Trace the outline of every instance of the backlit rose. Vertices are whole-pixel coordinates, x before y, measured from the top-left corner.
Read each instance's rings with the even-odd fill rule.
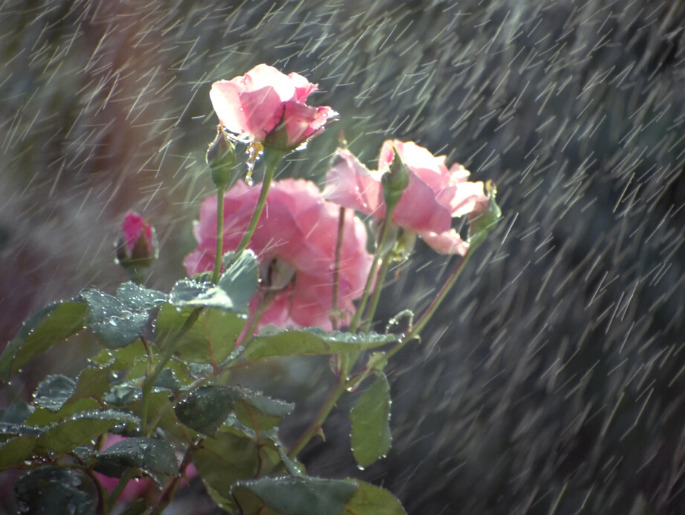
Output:
[[[126,215],[121,227],[121,236],[117,244],[116,254],[118,263],[124,267],[148,267],[157,257],[158,246],[154,228],[145,221],[141,216],[136,213],[131,212]]]
[[[270,66],[261,63],[242,76],[229,80],[218,81],[213,84],[210,93],[210,98],[216,113],[221,123],[228,131],[252,141],[283,151],[291,151],[321,131],[328,120],[338,115],[328,106],[314,107],[306,105],[307,97],[317,89],[317,85],[309,83],[307,79],[296,73],[284,74]]]
[[[424,241],[440,254],[465,254],[468,246],[451,226],[452,218],[480,212],[487,206],[488,200],[483,191],[483,182],[468,182],[469,173],[461,164],[454,164],[448,169],[445,163],[445,156],[434,156],[426,149],[411,142],[388,140],[382,146],[377,171],[369,171],[349,150],[339,149],[332,168],[329,173],[324,195],[329,200],[382,220],[385,216],[386,210],[381,179],[397,152],[409,172],[409,183],[395,209],[391,221],[407,231],[418,233]]]
[[[334,262],[338,224],[339,207],[324,200],[317,186],[310,181],[288,179],[272,183],[261,218],[249,246],[259,257],[262,286],[250,305],[253,313],[261,299],[270,292],[273,297],[259,324],[271,323],[281,327],[291,325],[295,327],[317,326],[329,330],[332,305]],[[366,251],[366,231],[361,221],[348,212],[345,221],[339,279],[339,295],[338,308],[347,314],[354,313],[353,300],[361,296],[372,258]],[[226,193],[224,199],[224,230],[223,251],[227,252],[236,248],[248,224],[259,194],[259,188],[251,188],[240,182]],[[215,257],[216,233],[216,196],[206,198],[201,207],[200,217],[193,230],[199,246],[184,260],[189,275],[212,269]]]

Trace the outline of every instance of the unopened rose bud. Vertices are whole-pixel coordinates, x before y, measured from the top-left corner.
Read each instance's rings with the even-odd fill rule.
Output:
[[[210,168],[213,182],[219,189],[230,189],[240,177],[239,171],[235,168],[236,160],[236,156],[235,147],[233,143],[228,137],[224,129],[219,124],[216,137],[209,146],[206,155],[206,160]]]
[[[397,151],[395,151],[393,159],[389,166],[387,171],[381,178],[385,201],[388,208],[394,208],[400,200],[404,191],[407,187],[409,183],[409,175],[406,166],[402,161]]]
[[[487,202],[479,205],[469,214],[469,222],[468,239],[469,245],[472,250],[483,242],[487,236],[495,227],[501,216],[501,210],[495,199],[497,192],[496,184],[491,180],[485,181],[485,187]]]
[[[116,249],[116,262],[127,270],[131,274],[136,274],[143,269],[149,267],[157,257],[158,253],[158,245],[154,228],[146,222],[141,216],[136,213],[128,213],[122,223],[121,230],[122,234],[118,241]]]

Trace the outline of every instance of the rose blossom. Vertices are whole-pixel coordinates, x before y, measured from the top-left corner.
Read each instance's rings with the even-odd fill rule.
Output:
[[[286,179],[273,182],[267,196],[265,208],[248,247],[259,256],[262,287],[252,300],[250,308],[253,313],[268,291],[274,295],[260,321],[260,325],[271,323],[280,327],[293,326],[297,327],[318,326],[330,331],[335,253],[338,228],[339,206],[325,201],[315,183],[303,180]],[[361,296],[372,258],[366,251],[367,234],[363,223],[349,211],[345,218],[340,264],[338,309],[345,314],[343,319],[355,310],[353,300]],[[259,195],[259,188],[251,188],[240,181],[224,195],[224,218],[223,251],[227,252],[236,248],[248,224]],[[216,235],[216,196],[206,198],[201,207],[199,221],[195,222],[194,233],[199,245],[184,261],[189,276],[212,269],[215,257]]]
[[[118,263],[125,267],[147,267],[156,259],[158,250],[156,236],[154,228],[146,222],[141,216],[133,212],[129,212],[125,217],[121,227],[121,236],[117,244],[116,254]]]
[[[433,156],[428,150],[413,143],[387,139],[382,146],[377,171],[369,171],[348,149],[339,149],[334,163],[329,173],[324,195],[329,200],[371,216],[379,220],[385,219],[386,209],[381,178],[393,160],[396,151],[409,173],[409,182],[392,214],[392,222],[408,231],[418,233],[426,243],[441,254],[465,254],[468,246],[451,226],[452,218],[480,212],[486,208],[488,200],[483,191],[483,182],[468,182],[469,172],[460,164],[454,164],[448,169],[445,163],[446,156]]]
[[[243,75],[228,81],[224,80],[213,83],[210,93],[210,100],[221,123],[229,132],[246,136],[251,141],[260,143],[267,147],[271,147],[286,151],[292,150],[323,130],[326,121],[338,115],[328,106],[314,107],[306,105],[306,98],[317,89],[317,85],[309,83],[307,79],[296,73],[284,74],[270,66],[261,63]]]

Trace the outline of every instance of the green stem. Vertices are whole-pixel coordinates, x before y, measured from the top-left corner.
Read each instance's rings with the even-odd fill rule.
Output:
[[[277,167],[285,154],[281,151],[270,149],[265,149],[264,154],[264,159],[265,171],[259,197],[251,219],[245,232],[231,260],[226,268],[230,267],[241,253],[246,249],[250,242],[258,223],[265,205],[268,192]]]
[[[371,326],[378,305],[383,284],[384,284],[387,273],[390,266],[391,260],[390,254],[388,253],[383,257],[379,272],[378,271],[377,285],[374,289],[370,304],[365,317],[366,320],[363,326],[362,332],[368,332]]]
[[[464,256],[462,256],[459,262],[446,282],[416,323],[412,326],[410,330],[398,344],[392,349],[386,353],[385,358],[387,360],[394,355],[408,343],[418,337],[420,332],[430,320],[437,310],[442,302],[453,287],[471,256],[473,249],[469,248]]]
[[[217,283],[220,278],[223,253],[223,235],[224,213],[224,197],[226,188],[222,186],[217,186],[217,226],[215,262],[212,277],[212,282]]]
[[[164,353],[154,369],[146,378],[143,384],[142,395],[141,432],[146,433],[149,437],[155,429],[152,426],[148,431],[146,427],[148,418],[150,394],[153,385],[160,374],[172,356],[182,337],[187,333],[197,320],[203,308],[195,308],[190,315],[181,328],[176,334],[172,340],[165,345],[166,348]]]
[[[108,498],[106,504],[104,508],[103,513],[110,513],[116,504],[116,502],[121,495],[124,489],[130,481],[134,476],[136,471],[132,468],[128,468],[117,483]]]
[[[333,277],[333,285],[332,302],[331,317],[332,329],[337,331],[339,318],[338,307],[339,285],[340,264],[341,259],[346,209],[343,207],[339,207],[339,217],[335,251]]]
[[[363,313],[371,291],[381,257],[381,253],[383,253],[385,248],[390,229],[393,207],[389,207],[387,210],[380,239],[376,249],[376,253],[365,286],[362,298],[360,304],[350,325],[350,332],[354,333],[358,329],[362,313]],[[374,288],[378,289],[382,288],[382,283],[378,280]]]
[[[236,341],[236,347],[240,346],[250,339],[255,332],[258,324],[261,318],[276,294],[276,292],[266,292],[263,297],[254,313],[250,317],[247,325],[243,331],[242,336]]]
[[[347,368],[343,363],[336,383],[329,393],[324,403],[315,417],[311,422],[305,431],[291,449],[288,454],[290,458],[295,458],[309,442],[313,436],[319,432],[323,423],[335,406],[340,397],[345,391],[347,387],[347,377],[343,370]]]

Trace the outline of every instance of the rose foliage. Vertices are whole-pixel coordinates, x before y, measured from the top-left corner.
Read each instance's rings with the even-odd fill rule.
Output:
[[[464,265],[500,217],[493,183],[468,182],[469,173],[460,165],[450,166],[415,143],[390,140],[383,144],[376,172],[369,170],[347,149],[337,150],[323,192],[311,181],[288,179],[270,181],[281,158],[320,132],[336,113],[329,107],[311,107],[305,101],[317,87],[295,72],[287,75],[261,64],[242,76],[213,84],[210,96],[221,125],[209,150],[207,178],[220,192],[203,200],[194,230],[197,245],[184,260],[188,276],[179,279],[167,293],[144,286],[145,274],[160,249],[151,225],[136,213],[125,216],[117,246],[117,261],[131,277],[110,294],[90,287],[69,300],[52,303],[30,317],[0,356],[0,379],[3,385],[20,376],[22,368],[40,353],[80,333],[99,342],[101,348],[76,375],[47,375],[32,393],[0,410],[0,469],[22,471],[13,491],[19,513],[160,513],[189,482],[201,483],[216,504],[229,513],[285,515],[404,514],[400,501],[388,490],[354,478],[330,479],[309,476],[299,458],[304,447],[321,444],[322,426],[343,395],[354,396],[351,413],[351,453],[362,468],[382,458],[391,450],[390,385],[384,371],[390,358],[407,344],[419,341],[420,333],[454,285]],[[406,243],[417,235],[439,253],[463,256],[425,311],[416,315],[407,310],[377,327],[389,327],[383,334],[371,331],[386,274],[392,264],[411,255]],[[291,399],[275,399],[241,385],[239,371],[260,361],[327,356],[331,373],[319,380],[329,394],[300,434],[280,436],[279,423],[295,409]],[[236,166],[254,165],[253,155],[241,165],[232,145],[241,140],[264,147],[264,181],[254,187],[236,179]],[[451,224],[459,216],[469,226],[465,241]],[[404,318],[403,333],[390,332]]]

